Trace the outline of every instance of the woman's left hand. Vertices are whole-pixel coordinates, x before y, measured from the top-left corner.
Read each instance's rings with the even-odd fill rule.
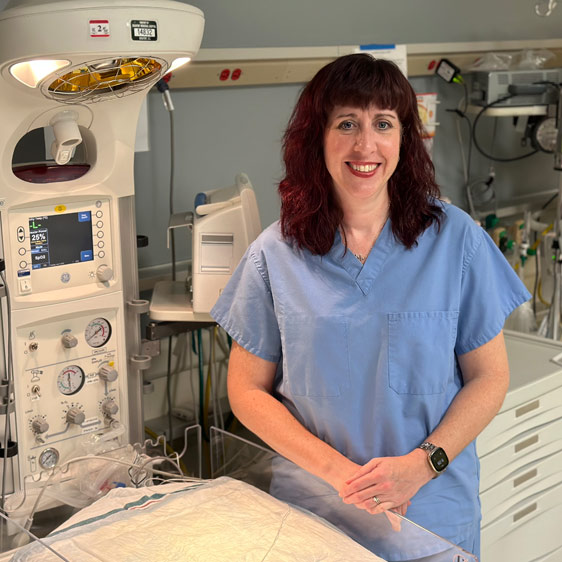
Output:
[[[422,486],[430,480],[434,475],[429,466],[426,453],[419,448],[406,455],[397,457],[388,457],[374,458],[358,470],[340,489],[339,493],[345,503],[352,504],[373,514],[392,509],[404,515],[410,500]],[[379,503],[374,500],[374,496],[378,499]]]

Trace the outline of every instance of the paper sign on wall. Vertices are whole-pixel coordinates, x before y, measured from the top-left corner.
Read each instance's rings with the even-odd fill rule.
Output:
[[[436,119],[437,93],[421,93],[417,95],[418,110],[424,129],[423,139],[428,152],[432,157],[433,144],[437,123]]]
[[[358,47],[354,52],[361,53],[366,53],[372,55],[373,57],[393,61],[401,69],[405,76],[407,76],[407,52],[406,45],[382,44],[372,44],[370,45],[363,45]]]

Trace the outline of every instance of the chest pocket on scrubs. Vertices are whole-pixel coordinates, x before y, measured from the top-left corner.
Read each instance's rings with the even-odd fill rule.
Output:
[[[389,345],[389,386],[398,394],[438,394],[445,391],[448,381],[453,377],[455,356],[454,351],[458,311],[437,311],[435,312],[409,312],[388,314]]]
[[[325,397],[338,397],[343,390],[349,387],[350,379],[348,333],[349,329],[348,322],[345,318],[331,317],[319,317],[297,316],[293,315],[284,322],[283,373],[286,378],[290,392],[296,396]]]

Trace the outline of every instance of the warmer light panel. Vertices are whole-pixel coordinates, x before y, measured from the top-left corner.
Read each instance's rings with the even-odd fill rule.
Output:
[[[10,67],[10,73],[19,81],[29,87],[35,88],[41,80],[50,74],[70,64],[70,61],[66,60],[33,60],[15,64]]]
[[[181,58],[176,58],[172,63],[168,72],[171,72],[177,69],[190,61],[192,59],[189,57],[183,57]]]

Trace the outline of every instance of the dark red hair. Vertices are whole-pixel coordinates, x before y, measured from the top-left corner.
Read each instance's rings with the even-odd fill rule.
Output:
[[[325,165],[323,150],[324,136],[329,114],[335,106],[344,105],[365,109],[372,105],[396,111],[402,128],[399,164],[388,183],[392,229],[396,238],[408,248],[414,246],[419,235],[433,223],[440,225],[442,210],[435,200],[440,194],[434,175],[434,167],[422,141],[423,128],[418,113],[416,95],[405,76],[394,63],[374,58],[367,54],[354,54],[341,57],[322,68],[304,88],[295,107],[283,140],[283,157],[285,165],[285,176],[279,186],[281,201],[281,227],[283,236],[301,248],[306,248],[314,254],[325,255],[332,247],[336,230],[342,221],[343,213],[334,195],[331,177]]]

